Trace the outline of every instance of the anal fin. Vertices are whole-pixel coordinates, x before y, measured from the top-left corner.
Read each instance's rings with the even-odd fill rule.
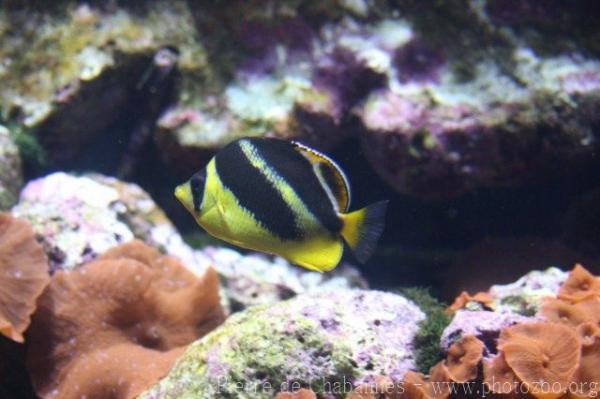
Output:
[[[343,242],[339,239],[331,239],[327,240],[317,240],[319,242],[307,243],[287,253],[285,257],[291,262],[310,270],[320,272],[326,272],[335,268],[339,263],[342,257],[344,249]]]

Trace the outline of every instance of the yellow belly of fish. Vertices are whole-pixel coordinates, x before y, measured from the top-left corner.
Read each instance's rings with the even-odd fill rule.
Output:
[[[340,238],[333,235],[325,229],[314,226],[307,233],[305,238],[301,240],[282,240],[260,226],[250,213],[239,205],[231,193],[225,190],[214,190],[215,196],[209,200],[212,206],[204,212],[197,222],[210,234],[229,243],[248,249],[279,255],[293,263],[311,270],[322,272],[332,270],[339,262],[343,253],[343,244]]]

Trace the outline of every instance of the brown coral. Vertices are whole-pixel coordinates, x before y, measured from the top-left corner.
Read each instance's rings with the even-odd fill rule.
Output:
[[[574,376],[572,383],[569,387],[569,392],[572,397],[579,398],[597,398],[600,394],[600,338],[599,329],[593,325],[583,325],[578,328],[578,332],[583,336],[583,344],[581,354],[581,358],[579,367]]]
[[[446,362],[449,375],[454,382],[464,383],[476,378],[478,374],[478,365],[482,358],[482,354],[484,346],[483,342],[471,335],[467,335],[462,338],[449,347]]]
[[[557,323],[561,323],[570,326],[575,327],[590,320],[589,317],[583,309],[572,304],[556,298],[547,298],[544,302],[540,310],[540,313],[546,320]]]
[[[316,395],[312,390],[303,388],[293,392],[281,392],[277,394],[276,399],[317,399]]]
[[[403,384],[404,394],[403,399],[445,399],[449,397],[451,392],[450,387],[451,379],[447,369],[443,362],[439,362],[429,370],[429,378],[420,373],[409,371],[405,374]]]
[[[50,281],[47,259],[41,246],[37,243],[33,230],[25,221],[19,220],[6,213],[0,213],[0,333],[17,342],[23,342],[23,333],[28,327],[30,323],[30,317],[36,306],[36,300]]]
[[[472,296],[466,291],[462,291],[461,293],[448,308],[447,311],[449,313],[453,313],[460,309],[464,308],[471,302],[475,302],[480,304],[484,307],[488,307],[493,303],[493,299],[489,293],[485,292],[479,292]]]
[[[578,367],[581,356],[581,344],[579,338],[573,329],[561,324],[546,322],[518,324],[507,328],[501,331],[498,347],[503,353],[507,363],[516,375],[528,388],[533,395],[538,398],[556,398],[566,394],[570,381]]]
[[[541,310],[541,315],[547,320],[568,325],[574,328],[584,323],[590,322],[596,324],[600,322],[600,299],[593,297],[588,297],[576,303],[570,303],[560,299],[549,298],[545,300]]]
[[[138,241],[117,248],[101,258],[74,271],[62,271],[55,274],[49,286],[39,300],[39,307],[32,320],[27,363],[38,395],[44,398],[131,398],[142,392],[166,373],[185,346],[218,325],[225,318],[219,303],[217,274],[211,268],[200,279],[172,258],[161,254]]]
[[[561,299],[576,303],[580,301],[595,297],[600,297],[600,280],[594,276],[581,265],[577,264],[570,273],[568,278],[560,288],[558,296]]]
[[[584,323],[579,325],[576,330],[581,340],[582,346],[585,348],[594,345],[595,341],[600,340],[600,327],[593,323]]]
[[[510,394],[515,392],[515,389],[520,382],[506,361],[502,352],[492,358],[483,362],[483,371],[484,377],[483,381],[488,391],[497,394]]]

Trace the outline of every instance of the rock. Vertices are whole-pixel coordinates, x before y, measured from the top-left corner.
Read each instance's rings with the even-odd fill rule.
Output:
[[[0,77],[3,83],[0,93],[0,107],[5,115],[21,126],[35,130],[51,156],[51,161],[62,164],[71,162],[94,140],[128,112],[129,107],[135,106],[137,119],[157,117],[147,110],[149,103],[162,101],[161,97],[169,95],[168,90],[163,90],[160,80],[169,74],[159,74],[162,63],[154,57],[166,48],[175,49],[181,92],[188,92],[206,73],[205,49],[197,39],[193,21],[187,3],[183,1],[161,1],[148,6],[139,3],[135,5],[114,4],[103,6],[66,1],[60,7],[42,6],[19,6],[3,8],[0,12],[0,57],[6,61],[0,69]],[[163,72],[172,70],[167,67]]]
[[[470,44],[461,52],[456,52],[456,39],[442,39],[433,32],[424,32],[411,15],[408,19],[408,40],[392,49],[378,48],[388,83],[384,90],[374,91],[357,111],[364,127],[362,137],[364,150],[373,167],[386,182],[400,192],[435,198],[446,198],[458,195],[475,187],[515,185],[524,182],[574,170],[579,165],[589,164],[598,148],[597,126],[600,120],[596,111],[600,105],[600,62],[592,55],[555,48],[550,54],[541,52],[534,45],[523,40],[524,32],[497,27],[486,14],[470,2],[463,11],[467,24],[460,35],[470,35],[465,42]],[[447,28],[446,23],[457,24],[451,17],[434,28],[438,34]],[[476,37],[473,29],[485,31],[486,36]],[[570,46],[577,49],[581,43],[574,39]],[[432,24],[436,19],[435,14],[430,14]],[[562,43],[570,37],[565,33]]]
[[[544,298],[555,297],[560,287],[568,277],[568,273],[554,267],[543,271],[531,271],[514,283],[503,285],[495,285],[490,288],[489,293],[494,301],[492,306],[496,312],[503,313],[511,313],[532,316],[536,314],[543,302]]]
[[[161,135],[172,160],[186,159],[208,149],[213,151],[240,134],[295,138],[326,150],[348,138],[360,134],[367,159],[383,179],[398,191],[426,197],[443,198],[456,196],[476,187],[513,185],[552,174],[567,173],[581,165],[588,165],[597,149],[600,97],[600,64],[593,38],[598,36],[577,8],[560,5],[567,15],[558,19],[556,11],[533,4],[523,7],[532,17],[524,17],[519,23],[506,21],[503,2],[491,0],[479,3],[466,2],[428,4],[408,1],[394,6],[344,3],[329,13],[314,10],[312,3],[301,11],[275,6],[270,16],[257,11],[223,36],[219,44],[212,43],[221,53],[230,54],[228,66],[230,74],[206,101],[187,107],[177,107],[161,119]],[[199,30],[211,28],[210,18],[235,21],[248,7],[236,1],[232,6],[199,19]],[[549,44],[535,39],[536,30],[558,25]],[[580,27],[576,36],[565,26]]]
[[[296,139],[324,150],[333,148],[348,138],[360,136],[366,156],[379,175],[396,191],[434,198],[448,198],[477,187],[507,186],[569,172],[588,164],[598,148],[600,81],[598,34],[582,9],[554,1],[552,7],[527,1],[516,6],[509,0],[488,0],[476,3],[460,0],[451,3],[338,1],[330,8],[311,0],[301,6],[264,0],[256,4],[238,1],[192,7],[186,1],[134,5],[114,4],[104,7],[66,2],[62,9],[8,7],[0,13],[0,57],[11,61],[0,69],[4,84],[0,92],[0,106],[9,118],[24,127],[34,128],[55,162],[67,162],[96,140],[125,141],[116,151],[106,151],[117,162],[120,153],[122,175],[133,174],[143,146],[154,136],[158,156],[176,172],[186,177],[199,168],[220,147],[241,136],[272,136]],[[128,122],[125,140],[111,127]],[[509,17],[514,8],[521,10],[516,17]]]
[[[330,273],[325,274],[313,272],[291,265],[282,258],[276,257],[272,259],[266,256],[258,254],[243,255],[233,250],[220,247],[207,247],[199,251],[218,272],[223,283],[226,295],[230,301],[233,310],[239,310],[252,306],[273,303],[309,292],[317,292],[323,290],[327,290],[355,288],[367,288],[368,284],[356,269],[347,264],[340,265]]]
[[[21,165],[21,161],[18,148],[11,137],[9,130],[0,124],[0,211],[9,209],[16,201],[18,197],[18,193],[23,183]]]
[[[215,94],[205,93],[202,104],[193,105],[181,103],[171,108],[159,118],[156,136],[156,143],[162,150],[160,154],[165,162],[183,175],[188,175],[194,172],[216,151],[233,140],[245,136],[273,136],[285,138],[295,138],[302,137],[303,124],[319,124],[335,128],[330,102],[326,93],[317,91],[306,76],[289,71],[278,77],[252,75],[239,78],[225,87],[224,92]],[[331,138],[337,138],[340,136],[332,133]],[[315,141],[320,144],[319,136]]]
[[[451,323],[445,329],[442,335],[440,345],[443,351],[447,351],[450,346],[464,336],[469,335],[473,335],[482,341],[491,353],[496,353],[496,341],[502,329],[515,324],[538,320],[534,317],[529,317],[511,313],[504,313],[489,311],[480,311],[458,310]]]
[[[71,269],[93,258],[118,244],[134,239],[133,233],[127,225],[119,220],[117,212],[110,206],[120,198],[118,192],[110,187],[99,184],[86,177],[77,177],[62,173],[56,173],[29,182],[21,193],[19,202],[12,210],[12,214],[30,222],[34,230],[41,240],[49,260],[51,272],[62,269]]]
[[[163,212],[154,202],[148,194],[135,184],[122,182],[116,179],[99,175],[94,175],[78,177],[63,173],[56,173],[31,181],[21,193],[19,203],[11,210],[15,216],[24,218],[30,222],[43,243],[51,264],[52,271],[74,268],[95,258],[114,246],[137,238],[169,254],[177,257],[192,271],[199,275],[203,275],[208,265],[204,257],[197,254],[184,242],[175,228]]]
[[[114,210],[118,216],[119,220],[123,221],[131,230],[134,236],[166,253],[177,257],[190,269],[198,275],[203,275],[209,265],[206,257],[186,244],[177,230],[163,211],[145,191],[136,184],[124,182],[114,178],[92,173],[89,178],[102,185],[114,189],[118,194],[118,199],[110,204],[110,208]]]
[[[231,316],[224,325],[190,346],[171,371],[162,381],[140,397],[145,399],[193,397],[270,398],[279,390],[290,390],[294,382],[322,393],[330,390],[335,386],[349,393],[355,385],[370,381],[379,375],[387,375],[399,382],[407,370],[415,367],[413,355],[412,341],[418,329],[418,324],[425,315],[411,302],[400,296],[376,291],[341,290],[307,294],[268,307],[264,306],[254,307]]]
[[[312,26],[307,17],[297,10],[284,8],[286,13],[274,6],[274,15],[265,17],[257,9],[243,15],[244,24],[236,23],[218,51],[223,54],[236,48],[236,62],[231,66],[231,77],[224,78],[221,87],[207,87],[202,95],[190,96],[169,109],[159,120],[156,138],[164,160],[178,170],[190,174],[210,155],[231,141],[242,136],[267,136],[299,140],[321,149],[333,148],[352,135],[352,128],[347,125],[348,111],[371,90],[384,84],[384,76],[369,68],[365,58],[360,58],[339,45],[346,31],[356,29],[355,25],[324,26],[320,29]],[[219,17],[228,20],[247,7],[243,2],[235,2]],[[240,47],[246,51],[237,51]]]

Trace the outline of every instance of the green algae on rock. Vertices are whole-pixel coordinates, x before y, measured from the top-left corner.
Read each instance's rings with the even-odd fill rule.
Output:
[[[452,318],[446,311],[445,305],[434,298],[427,288],[404,288],[400,290],[403,295],[415,302],[423,311],[426,315],[426,319],[420,323],[419,330],[415,338],[416,356],[416,361],[419,371],[426,374],[436,363],[443,359],[443,352],[439,345],[440,338],[444,330],[449,324]]]
[[[420,321],[425,317],[422,311],[410,301],[398,295],[374,291],[352,290],[337,290],[301,295],[293,299],[269,306],[258,306],[231,316],[224,325],[190,346],[173,368],[167,377],[140,397],[141,399],[210,397],[217,398],[271,398],[278,392],[292,386],[312,388],[316,392],[342,397],[357,385],[370,382],[378,375],[387,375],[399,382],[407,370],[415,368],[413,341]]]

